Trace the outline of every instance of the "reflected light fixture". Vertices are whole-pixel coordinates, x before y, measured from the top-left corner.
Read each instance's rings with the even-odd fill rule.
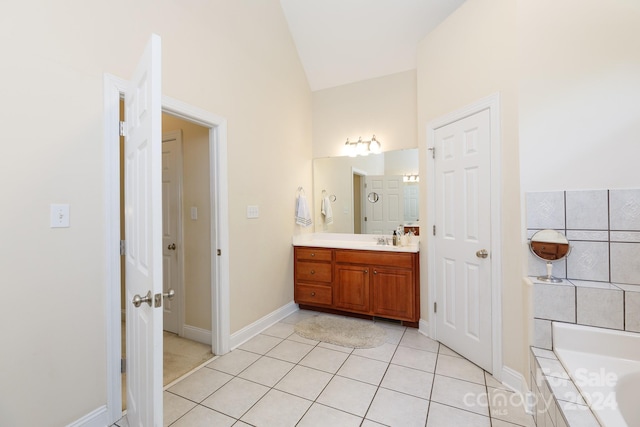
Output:
[[[417,174],[409,174],[403,176],[403,182],[407,182],[411,183],[415,182],[419,182],[419,175]]]
[[[352,157],[361,156],[365,156],[371,153],[372,154],[380,153],[381,149],[381,145],[374,134],[370,140],[362,140],[362,137],[359,137],[357,141],[350,141],[348,137],[345,143],[345,149],[348,156]]]

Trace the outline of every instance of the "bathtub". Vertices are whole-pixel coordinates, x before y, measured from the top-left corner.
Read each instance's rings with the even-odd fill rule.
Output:
[[[553,350],[598,420],[604,427],[640,427],[640,406],[637,401],[640,394],[640,334],[578,325],[553,322]]]

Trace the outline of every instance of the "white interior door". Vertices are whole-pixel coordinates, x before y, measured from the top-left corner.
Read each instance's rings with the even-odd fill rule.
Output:
[[[180,318],[182,303],[182,276],[183,246],[181,229],[182,219],[181,211],[182,199],[182,139],[180,130],[163,134],[162,147],[162,203],[163,233],[162,237],[163,259],[163,292],[166,296],[172,289],[175,295],[170,299],[165,297],[163,307],[163,330],[182,335]]]
[[[163,426],[162,375],[163,340],[162,331],[162,252],[160,244],[162,240],[161,140],[161,45],[159,36],[152,35],[126,92],[125,101],[126,132],[125,141],[125,169],[126,301],[126,332],[128,363],[127,386],[127,417],[130,426],[140,427]],[[136,295],[145,299],[137,308],[133,302]]]
[[[435,190],[435,241],[436,315],[436,328],[438,340],[486,370],[492,371],[491,254],[487,252],[491,247],[491,155],[490,110],[484,110],[435,130],[434,186]],[[488,254],[484,258],[483,250]]]
[[[402,176],[365,176],[366,188],[366,194],[365,198],[366,208],[366,233],[371,234],[392,234],[395,229],[400,225],[404,223],[403,183]],[[374,203],[369,196],[373,194],[378,194],[378,199]]]

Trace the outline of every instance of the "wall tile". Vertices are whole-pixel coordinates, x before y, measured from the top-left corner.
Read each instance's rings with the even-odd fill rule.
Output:
[[[547,275],[546,262],[537,257],[529,250],[528,255],[528,268],[529,270],[527,275],[535,277]],[[567,259],[553,262],[552,275],[558,278],[566,278],[566,260]]]
[[[537,282],[534,285],[534,317],[540,319],[553,320],[576,323],[575,298],[575,287],[565,282],[564,284],[549,284]]]
[[[615,283],[640,284],[640,243],[610,243],[611,257],[611,281]]]
[[[552,348],[552,336],[551,321],[539,319],[534,319],[534,339],[533,346],[549,350],[553,349]]]
[[[577,324],[616,329],[620,330],[624,329],[624,314],[623,291],[616,289],[602,289],[598,288],[577,286],[576,290],[577,312]]]
[[[594,190],[590,191],[566,191],[566,229],[589,230],[608,230],[609,223],[608,216],[608,190]]]
[[[610,226],[611,230],[618,230],[635,231],[640,230],[640,189],[635,189],[631,190],[610,190]]]
[[[571,243],[572,248],[567,260],[567,278],[572,279],[598,281],[609,281],[609,244],[606,242],[597,242],[575,241]]]
[[[611,231],[610,234],[610,238],[609,238],[611,242],[627,242],[640,243],[640,232],[635,232],[631,231],[627,232],[621,231]]]
[[[527,228],[532,229],[565,229],[565,219],[564,192],[560,191],[554,192],[534,192],[526,193]]]
[[[566,236],[570,243],[575,240],[586,241],[609,241],[609,232],[604,230],[600,231],[571,230],[567,230]]]
[[[625,330],[630,331],[636,332],[640,332],[640,290],[636,292],[631,292],[625,291]]]

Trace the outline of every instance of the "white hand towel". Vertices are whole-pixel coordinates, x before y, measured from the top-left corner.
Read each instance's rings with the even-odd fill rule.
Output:
[[[295,220],[297,224],[303,227],[307,227],[312,225],[312,221],[310,211],[307,202],[306,198],[304,194],[300,194],[297,199],[296,204]]]
[[[321,212],[324,217],[324,221],[326,225],[332,224],[333,222],[331,203],[328,196],[325,196],[322,201],[321,206]]]

